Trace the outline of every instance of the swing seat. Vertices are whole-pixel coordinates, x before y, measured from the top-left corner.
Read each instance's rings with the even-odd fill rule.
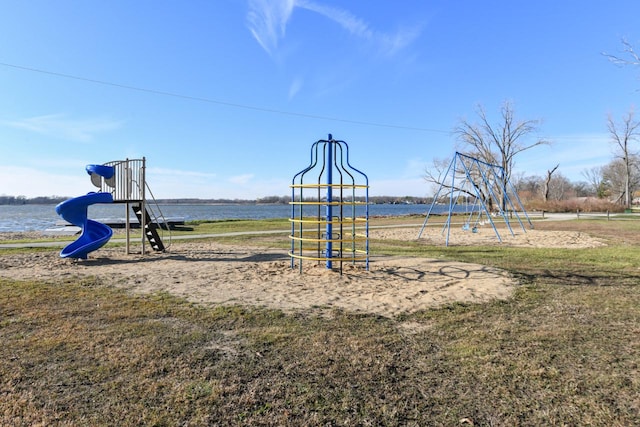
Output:
[[[462,226],[462,230],[466,231],[469,230],[469,224],[465,224]]]

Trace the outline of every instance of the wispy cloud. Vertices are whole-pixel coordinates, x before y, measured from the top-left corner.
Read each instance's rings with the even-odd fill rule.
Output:
[[[284,37],[286,29],[287,23],[293,11],[295,4],[295,0],[249,0],[248,27],[255,39],[268,54],[274,55],[280,38]]]
[[[295,5],[307,10],[315,12],[327,18],[336,23],[351,34],[358,38],[373,44],[376,49],[385,56],[391,56],[403,49],[414,41],[419,35],[421,31],[420,27],[408,28],[403,28],[394,33],[388,33],[377,31],[370,26],[367,22],[359,18],[348,11],[343,9],[327,6],[312,1],[302,0],[298,0]]]
[[[298,92],[299,92],[302,87],[304,81],[300,78],[295,78],[292,82],[289,88],[288,98],[289,100],[293,99]]]
[[[266,52],[273,56],[275,55],[279,42],[285,36],[287,24],[293,12],[296,7],[316,13],[336,23],[352,35],[373,45],[374,49],[385,56],[392,56],[415,41],[422,31],[422,27],[404,27],[393,33],[387,33],[375,30],[367,22],[345,9],[325,5],[309,0],[249,0],[248,27],[254,37]]]
[[[315,12],[322,15],[339,24],[344,29],[350,33],[358,37],[371,40],[375,37],[375,33],[366,22],[346,10],[323,5],[312,1],[299,0],[296,5],[307,10]]]
[[[57,138],[78,142],[89,142],[93,139],[95,134],[114,130],[122,127],[122,122],[105,118],[79,119],[71,119],[63,114],[51,114],[10,121],[0,121],[1,125],[29,131]]]
[[[420,35],[423,27],[417,26],[415,27],[410,27],[402,28],[395,33],[391,34],[381,34],[378,38],[379,43],[382,53],[387,56],[392,56],[414,42]]]

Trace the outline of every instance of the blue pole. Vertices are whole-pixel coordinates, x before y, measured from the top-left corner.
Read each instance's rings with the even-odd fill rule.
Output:
[[[333,235],[332,230],[332,217],[333,219],[332,210],[332,170],[333,166],[332,162],[333,154],[333,144],[332,135],[328,134],[328,149],[326,150],[327,156],[326,160],[327,168],[327,193],[326,198],[327,202],[326,209],[326,240],[327,238],[326,247],[326,269],[332,269],[332,244],[331,240]]]

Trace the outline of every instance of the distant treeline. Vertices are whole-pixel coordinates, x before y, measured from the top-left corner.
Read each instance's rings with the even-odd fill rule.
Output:
[[[16,205],[39,204],[57,204],[69,198],[67,197],[54,196],[48,197],[41,197],[27,198],[23,196],[10,196],[0,195],[0,205]]]
[[[287,204],[291,201],[291,196],[269,196],[251,200],[239,199],[202,199],[192,198],[170,199],[156,199],[157,202],[163,204]],[[373,196],[368,198],[370,203],[381,204],[423,204],[430,203],[433,199],[429,197],[397,196]],[[364,197],[355,197],[356,201],[365,202]],[[337,198],[334,194],[334,199],[337,200]],[[314,200],[312,197],[307,200]]]
[[[235,199],[210,199],[188,198],[156,199],[157,202],[163,204],[264,204],[287,204],[291,201],[289,196],[269,196],[253,200]],[[39,204],[57,204],[70,198],[58,196],[28,198],[23,196],[8,196],[0,195],[0,205],[16,205]],[[396,196],[373,196],[368,198],[370,203],[383,204],[422,204],[431,203],[432,198],[407,196],[400,197]],[[364,201],[363,197],[356,197],[356,201]]]
[[[432,198],[422,197],[404,196],[400,197],[396,196],[369,196],[369,203],[382,204],[420,204],[431,203]],[[291,198],[288,196],[272,196],[258,199],[254,202],[260,203],[279,204],[286,204],[290,202]],[[362,197],[355,197],[356,201],[364,202],[366,198]],[[334,194],[334,201],[339,198]],[[314,198],[310,198],[307,200],[314,200]],[[345,200],[352,200],[349,198],[345,198]]]

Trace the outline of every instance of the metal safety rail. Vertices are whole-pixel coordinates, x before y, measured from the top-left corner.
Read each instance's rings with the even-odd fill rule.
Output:
[[[131,202],[137,202],[145,200],[145,174],[146,170],[145,163],[145,158],[141,159],[129,159],[107,162],[103,166],[110,166],[114,168],[115,173],[110,179],[104,179],[97,175],[91,177],[93,184],[103,192],[111,192],[115,203]]]
[[[328,139],[315,142],[311,148],[311,162],[307,167],[295,175],[290,186],[291,190],[291,248],[289,252],[292,269],[297,265],[302,273],[303,261],[324,262],[327,269],[334,269],[334,263],[338,263],[339,271],[343,272],[343,263],[347,262],[353,265],[359,262],[364,263],[367,271],[369,267],[369,220],[368,177],[349,163],[349,148],[345,141],[334,140],[330,134]]]

